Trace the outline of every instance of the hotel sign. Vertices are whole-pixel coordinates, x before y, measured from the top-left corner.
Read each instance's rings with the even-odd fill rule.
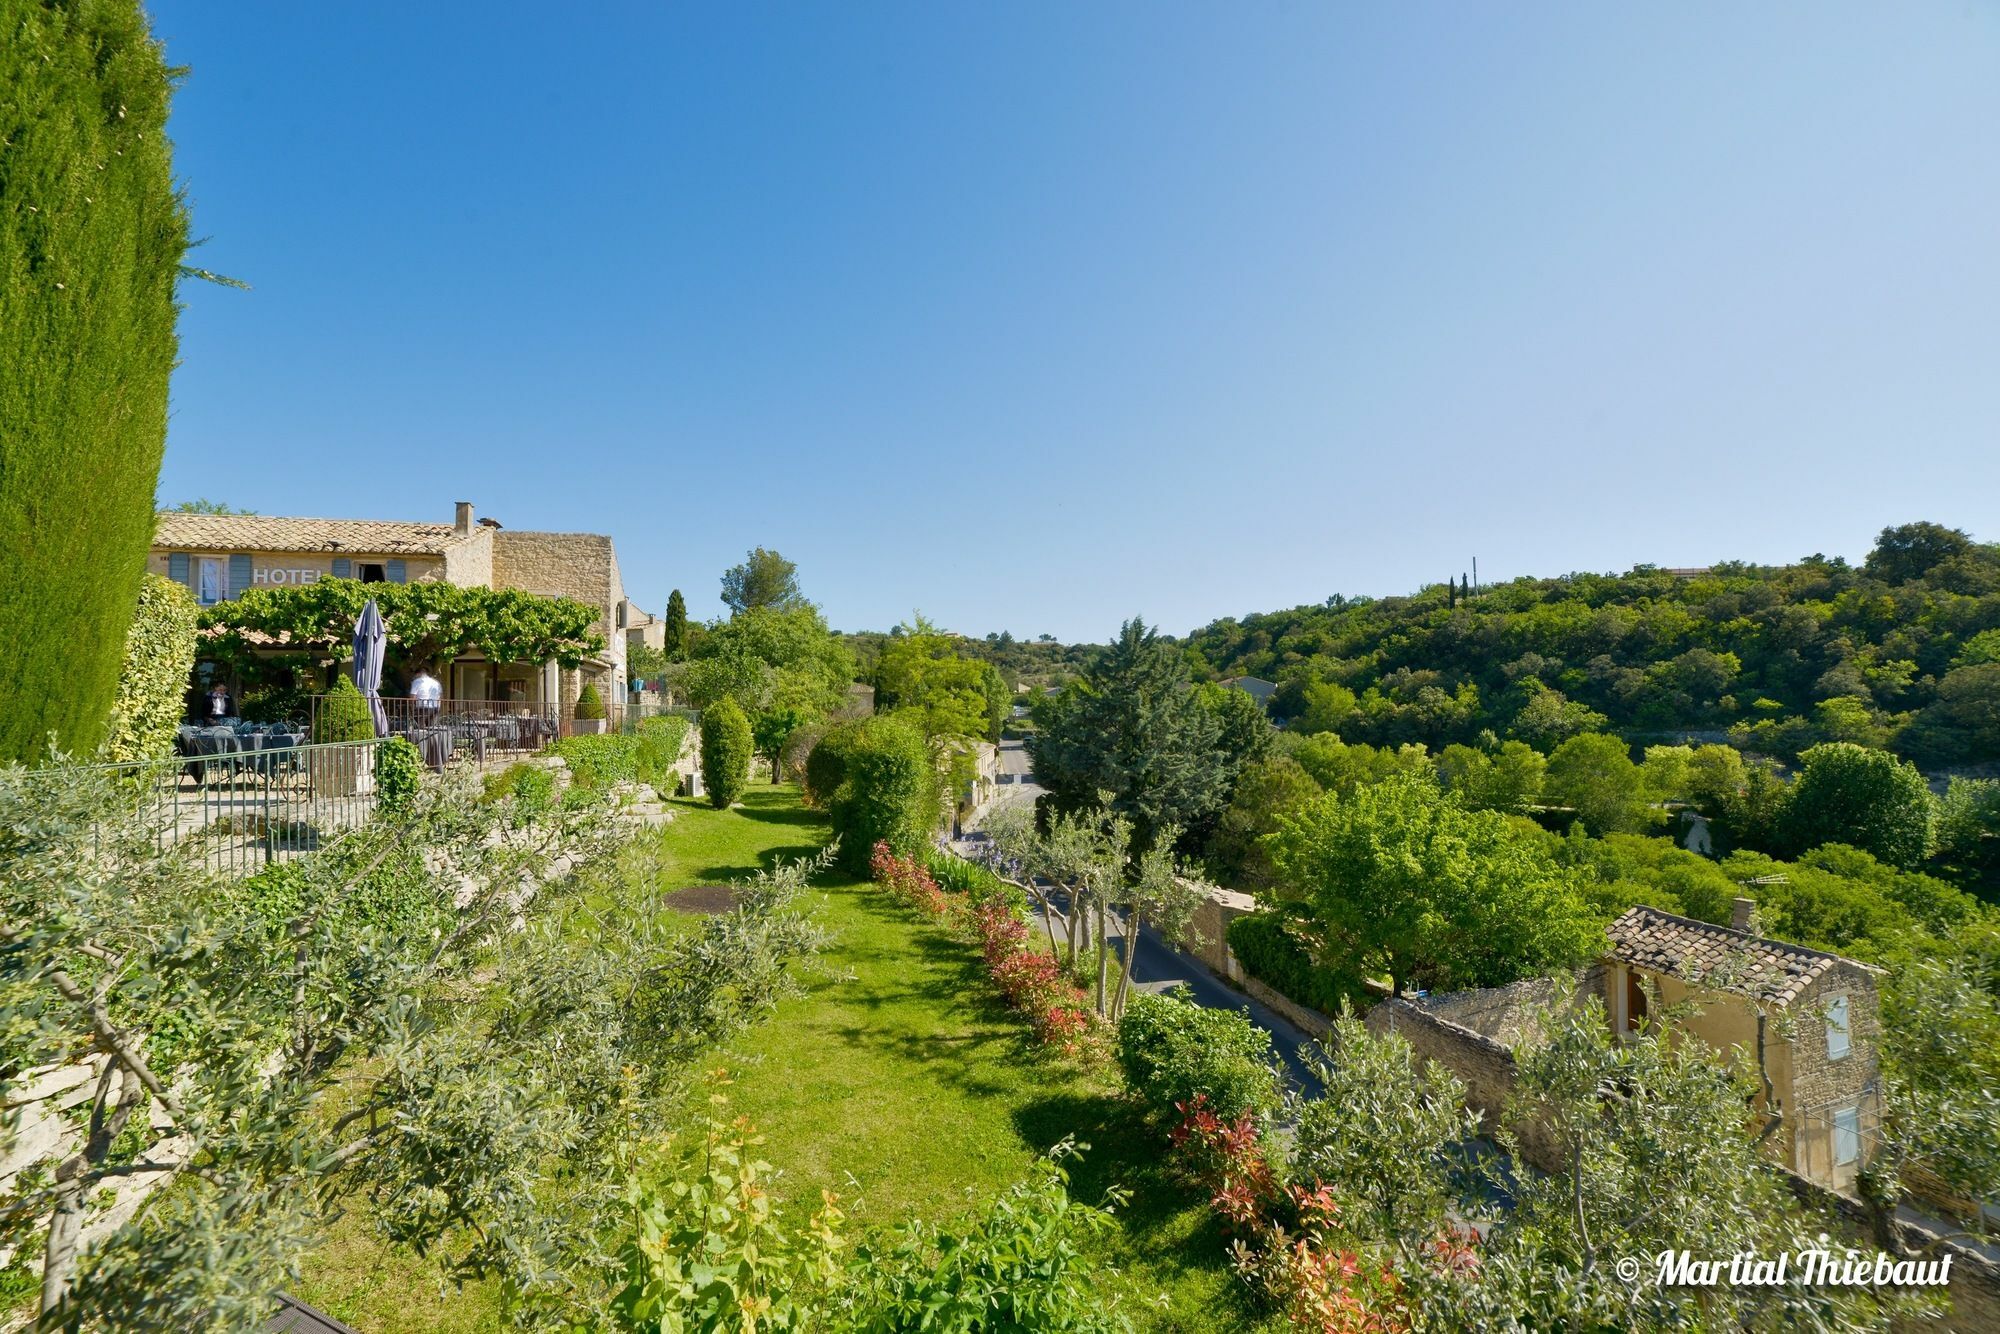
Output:
[[[302,586],[314,584],[324,577],[324,571],[311,568],[287,568],[260,566],[253,569],[251,582],[253,586]]]

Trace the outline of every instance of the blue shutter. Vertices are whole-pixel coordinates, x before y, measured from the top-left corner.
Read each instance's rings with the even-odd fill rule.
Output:
[[[385,576],[387,582],[400,584],[407,582],[406,571],[406,563],[399,559],[390,559],[385,564]]]
[[[331,562],[332,568],[331,573],[333,578],[342,579],[347,579],[351,577],[351,563],[349,558],[336,558]]]
[[[190,581],[190,558],[187,552],[172,552],[168,558],[168,578],[187,587]]]
[[[228,583],[225,592],[227,597],[233,599],[239,597],[250,588],[252,580],[252,557],[247,554],[233,554],[229,557],[228,568]]]

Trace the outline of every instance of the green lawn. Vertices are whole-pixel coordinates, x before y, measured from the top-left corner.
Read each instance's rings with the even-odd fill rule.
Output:
[[[944,1220],[995,1194],[1024,1173],[1038,1153],[1067,1135],[1092,1146],[1074,1172],[1076,1194],[1094,1203],[1115,1183],[1133,1192],[1103,1258],[1119,1272],[1111,1291],[1140,1328],[1167,1330],[1254,1329],[1259,1323],[1226,1263],[1227,1244],[1201,1202],[1165,1177],[1158,1140],[1119,1096],[1113,1077],[1047,1056],[994,996],[976,951],[920,916],[887,902],[872,886],[832,872],[819,881],[814,912],[836,940],[804,996],[786,1002],[707,1064],[727,1064],[735,1077],[734,1110],[754,1120],[765,1135],[764,1155],[782,1172],[778,1192],[810,1206],[823,1186],[838,1192],[857,1226],[920,1215]],[[724,881],[819,848],[827,828],[790,787],[754,786],[740,808],[721,813],[697,802],[674,802],[677,818],[643,851],[655,893]],[[438,1301],[420,1265],[382,1252],[358,1226],[347,1226],[316,1257],[299,1294],[365,1331],[486,1329],[496,1327],[490,1295],[469,1292]]]

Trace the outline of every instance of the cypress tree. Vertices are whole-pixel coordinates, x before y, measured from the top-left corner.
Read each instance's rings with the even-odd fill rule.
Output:
[[[44,751],[51,734],[70,753],[94,751],[106,727],[152,537],[154,496],[165,439],[169,374],[177,356],[175,286],[187,244],[186,210],[173,182],[166,122],[175,72],[167,67],[136,0],[0,0],[0,572],[0,762],[31,759]]]
[[[678,661],[685,657],[688,621],[685,600],[681,591],[677,588],[672,591],[664,614],[663,649],[669,661]]]

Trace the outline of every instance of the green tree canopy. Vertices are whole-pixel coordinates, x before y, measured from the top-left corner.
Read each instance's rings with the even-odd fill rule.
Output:
[[[999,672],[991,663],[962,653],[957,638],[942,633],[919,615],[913,626],[904,626],[883,642],[874,666],[877,710],[914,709],[921,715],[927,735],[962,735],[996,741],[1012,696]]]
[[[1234,776],[1221,745],[1221,722],[1194,691],[1185,657],[1136,617],[1124,624],[1117,640],[1093,662],[1082,678],[1042,705],[1036,732],[1027,741],[1037,777],[1062,809],[1078,810],[1098,804],[1099,793],[1110,792],[1113,806],[1134,821],[1140,846],[1148,846],[1163,829],[1188,827],[1222,808]]]
[[[300,652],[325,663],[351,659],[353,627],[367,601],[374,598],[385,623],[390,659],[402,668],[437,667],[471,651],[497,662],[538,663],[552,660],[572,668],[605,645],[593,627],[600,613],[575,599],[430,581],[398,584],[324,579],[307,586],[251,589],[238,598],[203,609],[202,626],[209,634],[202,653],[223,662],[253,657],[260,648]]]
[[[0,762],[34,759],[54,740],[67,752],[87,754],[97,749],[111,711],[154,525],[154,496],[165,439],[169,376],[177,357],[175,288],[188,242],[185,206],[175,183],[166,126],[173,79],[136,0],[87,4],[0,4],[0,314],[0,621],[8,639],[0,658]]]
[[[1549,758],[1544,793],[1550,803],[1572,807],[1592,833],[1635,832],[1657,825],[1661,816],[1651,807],[1651,793],[1645,772],[1631,760],[1626,743],[1617,737],[1600,734],[1583,734],[1564,741]]]
[[[840,709],[854,675],[853,657],[839,639],[830,632],[816,607],[804,603],[787,608],[759,607],[707,626],[681,678],[692,704],[703,709],[721,698],[733,698],[749,715],[768,709],[795,708],[811,719],[823,718]]]
[[[721,579],[722,601],[734,614],[759,609],[787,610],[798,607],[804,600],[798,585],[796,565],[773,550],[766,550],[760,546],[747,553],[745,562],[726,570]]]
[[[1927,785],[1915,767],[1887,753],[1848,743],[1829,743],[1808,749],[1802,757],[1802,769],[1787,795],[1781,833],[1789,848],[1801,852],[1826,843],[1842,843],[1863,849],[1889,865],[1911,869],[1928,857],[1932,843],[1932,801]]]
[[[1536,834],[1519,831],[1497,812],[1469,812],[1428,774],[1395,775],[1344,797],[1331,793],[1312,800],[1282,821],[1270,848],[1283,894],[1309,912],[1331,956],[1348,959],[1366,975],[1387,974],[1398,993],[1415,980],[1439,989],[1496,985],[1581,962],[1603,947],[1602,923],[1583,895],[1585,872],[1559,865]]]

